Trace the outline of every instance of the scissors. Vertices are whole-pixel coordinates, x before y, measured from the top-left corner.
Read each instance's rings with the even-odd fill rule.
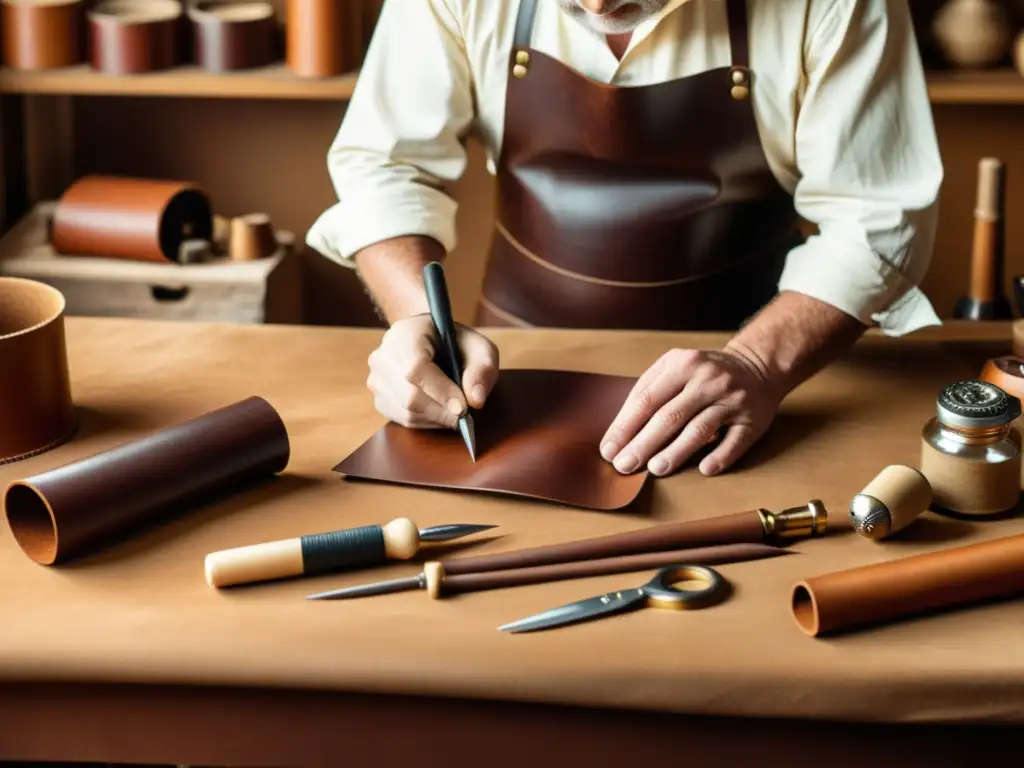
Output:
[[[650,581],[639,587],[611,592],[565,605],[501,626],[498,630],[516,633],[553,628],[615,614],[630,609],[649,606],[677,610],[697,609],[710,606],[723,601],[730,591],[729,583],[713,568],[694,565],[677,565],[660,569]],[[673,585],[683,581],[702,581],[706,585],[696,589],[679,589]]]

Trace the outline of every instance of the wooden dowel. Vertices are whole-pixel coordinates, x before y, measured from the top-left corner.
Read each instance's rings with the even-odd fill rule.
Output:
[[[552,565],[456,575],[447,575],[443,564],[435,561],[426,564],[425,569],[428,594],[435,599],[446,595],[596,576],[639,571],[679,564],[708,565],[756,560],[793,554],[787,550],[765,544],[745,543],[658,552],[590,560]]]
[[[809,504],[775,513],[760,509],[684,522],[654,526],[637,530],[575,541],[478,556],[453,558],[442,562],[447,575],[465,574],[561,563],[687,547],[763,542],[767,539],[791,539],[823,535],[827,521],[827,512],[820,501],[813,500]]]

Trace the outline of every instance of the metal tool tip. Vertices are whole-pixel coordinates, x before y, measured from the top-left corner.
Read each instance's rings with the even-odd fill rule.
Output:
[[[487,524],[446,524],[425,528],[419,532],[421,541],[436,542],[443,542],[467,536],[498,527],[497,525]]]

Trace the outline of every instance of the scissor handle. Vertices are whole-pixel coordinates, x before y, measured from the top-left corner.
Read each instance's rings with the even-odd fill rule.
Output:
[[[728,582],[713,568],[696,565],[680,565],[663,568],[642,588],[650,604],[660,607],[678,610],[703,608],[722,601],[729,592]],[[673,584],[685,580],[704,581],[708,585],[701,589],[678,589]]]

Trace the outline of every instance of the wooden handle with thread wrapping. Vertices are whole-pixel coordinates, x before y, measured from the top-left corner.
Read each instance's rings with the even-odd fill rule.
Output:
[[[438,562],[427,563],[424,569],[428,593],[434,600],[446,595],[596,576],[639,571],[680,564],[708,565],[756,560],[792,554],[787,550],[760,543],[744,543],[612,557],[551,565],[455,575],[448,575],[444,565]]]
[[[384,525],[373,525],[256,544],[210,553],[205,560],[206,583],[215,588],[294,577],[314,575],[347,569],[382,564],[390,560],[405,560],[415,555],[419,548],[419,530],[409,518],[399,518]]]
[[[443,560],[442,565],[447,576],[546,565],[679,548],[744,543],[761,543],[771,537],[786,538],[821,535],[825,529],[827,514],[820,501],[815,500],[802,507],[795,507],[776,514],[760,509],[701,519],[655,526],[627,532],[506,552]]]

